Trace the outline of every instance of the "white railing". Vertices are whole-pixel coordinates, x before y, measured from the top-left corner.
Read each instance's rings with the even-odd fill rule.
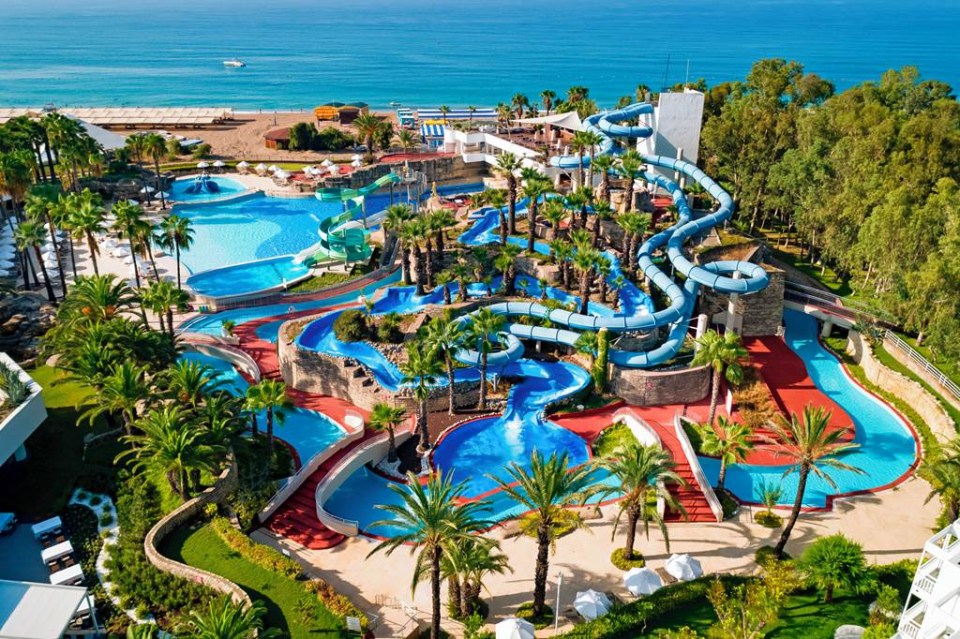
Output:
[[[261,522],[265,522],[304,482],[308,477],[318,470],[321,465],[347,446],[361,438],[364,435],[362,431],[349,433],[345,437],[310,458],[307,463],[302,465],[270,499],[259,516]]]
[[[925,576],[917,581],[917,589],[924,593],[928,594],[932,593],[936,585],[936,581],[933,577]]]
[[[912,347],[895,333],[888,329],[885,334],[885,341],[891,344],[897,349],[907,356],[911,361],[920,366],[923,371],[933,379],[936,385],[949,394],[958,401],[960,401],[960,387],[952,380],[945,375]]]
[[[347,478],[352,473],[360,466],[382,456],[385,448],[389,445],[388,433],[383,433],[372,438],[359,446],[347,456],[318,483],[315,494],[315,500],[318,520],[326,527],[345,536],[357,536],[359,532],[359,521],[353,520],[341,517],[327,511],[324,507],[326,500]],[[409,432],[395,434],[397,446],[410,436]]]
[[[724,518],[722,506],[719,501],[713,488],[707,480],[691,443],[683,427],[680,414],[676,413],[674,417],[675,434],[688,461],[694,478],[706,499],[711,510],[718,522],[722,522]]]
[[[197,352],[226,362],[241,370],[257,383],[261,378],[260,370],[255,360],[247,353],[237,347],[215,342],[197,342],[190,340],[185,340],[187,348]]]

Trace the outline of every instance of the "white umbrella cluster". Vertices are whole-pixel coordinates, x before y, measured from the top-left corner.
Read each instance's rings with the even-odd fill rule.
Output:
[[[207,169],[210,165],[205,161],[201,161],[197,163],[197,168],[203,170],[203,169]]]

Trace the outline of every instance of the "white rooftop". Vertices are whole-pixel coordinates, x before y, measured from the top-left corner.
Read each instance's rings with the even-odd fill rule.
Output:
[[[86,588],[0,580],[0,637],[7,639],[59,639],[63,635],[76,612],[87,596]]]

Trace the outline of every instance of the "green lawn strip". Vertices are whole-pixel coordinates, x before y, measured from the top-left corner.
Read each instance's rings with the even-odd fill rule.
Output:
[[[108,428],[104,420],[98,418],[92,428],[85,423],[78,425],[78,419],[90,399],[88,389],[75,382],[66,380],[60,372],[47,365],[26,372],[43,388],[42,396],[49,416],[26,442],[29,456],[18,468],[0,494],[0,510],[15,512],[27,518],[43,517],[63,510],[77,482],[91,490],[101,492],[110,488],[114,474],[113,459],[121,448],[114,438],[106,438],[90,445],[84,453],[84,439],[85,435],[105,432]]]
[[[320,275],[304,280],[287,290],[290,293],[295,293],[312,292],[351,280],[360,276],[346,273],[334,272],[325,272]]]
[[[960,432],[960,411],[950,403],[946,399],[921,377],[904,365],[885,349],[882,345],[874,346],[874,355],[882,364],[895,371],[916,382],[935,398],[953,421],[956,429]]]
[[[868,614],[869,598],[850,595],[837,596],[829,603],[824,603],[820,594],[809,592],[796,594],[788,598],[781,610],[779,620],[772,626],[765,636],[771,639],[832,639],[837,628],[845,624],[868,626]]]
[[[960,362],[953,362],[948,359],[944,359],[937,356],[934,352],[924,345],[917,345],[916,338],[902,333],[897,333],[900,337],[932,364],[942,373],[955,383],[960,385]]]
[[[851,295],[853,291],[848,282],[843,280],[829,267],[824,268],[801,259],[796,254],[771,247],[771,251],[776,259],[792,267],[818,282],[834,294],[843,297]]]
[[[196,528],[187,526],[179,528],[162,543],[162,551],[165,555],[183,563],[223,576],[242,587],[253,599],[262,601],[266,607],[265,625],[269,628],[276,628],[292,639],[303,639],[326,636],[340,636],[344,623],[323,607],[314,595],[305,590],[304,583],[267,570],[248,561],[227,546],[208,524]],[[303,611],[307,601],[314,612],[314,620],[308,622]]]

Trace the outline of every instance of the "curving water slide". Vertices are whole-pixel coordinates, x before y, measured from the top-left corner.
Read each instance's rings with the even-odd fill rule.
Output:
[[[348,263],[362,261],[368,259],[372,250],[367,240],[368,232],[364,225],[355,219],[363,212],[364,199],[369,195],[388,185],[399,183],[402,179],[396,174],[392,172],[359,189],[345,188],[329,188],[316,190],[315,197],[322,202],[341,202],[344,207],[344,212],[322,220],[318,226],[319,241],[297,255],[296,260],[310,267],[322,262],[339,261]]]

